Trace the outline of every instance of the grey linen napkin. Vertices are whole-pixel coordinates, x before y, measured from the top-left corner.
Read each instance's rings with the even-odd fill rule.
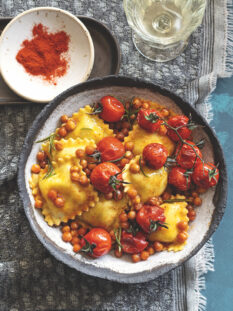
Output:
[[[194,258],[184,265],[151,282],[132,285],[120,284],[88,276],[71,269],[51,256],[35,237],[24,214],[22,203],[19,198],[16,181],[17,161],[26,133],[34,119],[43,107],[38,104],[27,104],[23,106],[0,106],[0,184],[1,188],[0,197],[0,213],[1,217],[0,234],[0,311],[71,310],[164,310],[179,311],[204,309],[206,302],[200,291],[204,284],[201,274],[213,269],[213,249],[210,241]],[[27,9],[38,6],[52,6],[65,9],[75,14],[84,15],[95,18],[105,23],[112,31],[119,40],[122,54],[121,74],[147,79],[169,89],[193,104],[196,103],[198,108],[208,120],[211,120],[210,103],[203,103],[203,99],[213,90],[218,75],[226,76],[227,18],[227,0],[209,0],[203,23],[190,38],[188,47],[183,54],[173,61],[164,64],[154,63],[145,59],[135,50],[131,37],[131,31],[127,24],[121,1],[95,0],[66,1],[26,0],[7,0],[1,2],[0,12],[2,16],[13,16]]]

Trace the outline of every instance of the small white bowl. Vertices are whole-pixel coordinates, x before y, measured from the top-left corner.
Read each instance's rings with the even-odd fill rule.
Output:
[[[92,39],[87,29],[84,25],[78,18],[66,11],[60,9],[49,7],[41,7],[28,10],[20,14],[9,23],[3,31],[0,40],[0,70],[3,78],[8,85],[14,92],[30,101],[37,102],[49,102],[57,95],[73,85],[86,81],[90,75],[94,62],[94,48]],[[21,47],[22,42],[26,39],[32,39],[32,29],[34,25],[40,23],[47,27],[49,32],[55,32],[63,30],[70,36],[68,55],[69,61],[69,67],[67,73],[63,76],[58,78],[55,85],[44,80],[39,76],[34,76],[27,73],[22,65],[16,61],[16,56]]]

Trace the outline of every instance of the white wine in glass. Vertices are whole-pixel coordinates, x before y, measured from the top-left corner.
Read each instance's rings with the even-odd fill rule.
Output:
[[[187,44],[189,36],[201,23],[204,13],[206,4],[206,0],[124,0],[124,8],[127,18],[129,24],[133,30],[133,40],[136,47],[141,54],[150,59],[155,61],[164,62],[173,59],[182,53]]]

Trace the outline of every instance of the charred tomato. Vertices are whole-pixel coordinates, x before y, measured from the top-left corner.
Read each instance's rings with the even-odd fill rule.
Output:
[[[167,159],[168,155],[167,149],[161,144],[157,143],[151,143],[146,146],[143,151],[143,158],[148,166],[149,166],[157,170],[158,169],[160,169],[165,163]]]
[[[177,189],[181,191],[185,191],[189,189],[191,184],[191,179],[190,175],[191,175],[187,170],[181,167],[176,167],[178,166],[174,167],[173,167],[170,172],[168,178],[168,183],[172,185]]]
[[[184,144],[179,143],[176,149],[176,160],[179,165],[184,168],[189,169],[193,168],[193,167],[202,162],[200,159],[201,157],[202,159],[202,154],[199,148],[193,142],[186,140],[185,142],[189,143],[188,144],[184,143]],[[193,147],[189,146],[192,145]],[[194,147],[194,151],[193,149]]]
[[[134,237],[132,233],[129,233],[125,231],[122,232],[122,233],[120,242],[122,247],[123,252],[130,254],[134,254],[139,253],[145,249],[148,245],[148,243],[145,236],[142,232],[137,232],[137,233]]]
[[[89,255],[94,258],[97,258],[106,254],[110,251],[111,247],[111,237],[109,233],[105,230],[101,228],[93,228],[82,238],[80,243],[82,248],[81,250]]]
[[[100,114],[99,114],[102,119],[108,122],[116,122],[120,121],[123,116],[125,112],[124,106],[123,105],[119,100],[112,96],[105,96],[101,98],[100,103],[100,107],[101,111]]]
[[[161,114],[156,110],[154,109],[140,109],[138,113],[137,118],[138,123],[140,126],[141,127],[146,130],[152,132],[158,131],[160,127],[163,122]]]
[[[189,122],[189,118],[184,115],[178,115],[170,118],[169,117],[168,124],[169,125],[174,128],[179,128],[178,131],[179,135],[184,139],[188,139],[192,132],[187,126]],[[169,137],[171,139],[176,142],[180,140],[178,136],[174,130],[167,127],[168,129],[167,134]]]
[[[143,206],[137,213],[136,218],[136,220],[137,222],[143,230],[147,233],[149,233],[156,230],[156,228],[163,224],[165,220],[164,209],[158,206],[144,205]]]
[[[200,187],[206,188],[206,189],[214,186],[218,183],[219,177],[219,171],[217,167],[214,164],[210,163],[199,163],[195,168],[192,177],[194,183]]]
[[[125,150],[124,146],[121,141],[116,138],[112,137],[105,137],[98,143],[97,148],[96,156],[97,154],[99,154],[99,158],[100,156],[102,162],[113,161],[119,159],[120,159],[124,156],[125,152]]]

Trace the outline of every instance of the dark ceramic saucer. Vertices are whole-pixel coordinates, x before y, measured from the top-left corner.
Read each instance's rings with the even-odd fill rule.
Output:
[[[124,77],[109,76],[101,79],[94,79],[70,88],[58,96],[43,109],[34,122],[26,137],[19,163],[18,184],[25,211],[31,226],[38,238],[51,253],[58,259],[79,271],[95,276],[124,283],[131,283],[146,282],[159,276],[182,264],[196,253],[210,237],[217,228],[225,210],[227,195],[227,175],[223,151],[214,132],[204,119],[192,106],[168,91],[148,82],[142,80]],[[106,94],[112,94],[123,100],[133,96],[137,96],[156,101],[169,107],[178,113],[182,112],[187,115],[192,114],[193,121],[203,126],[193,131],[194,141],[204,137],[207,142],[202,150],[204,159],[208,161],[213,161],[219,164],[220,178],[216,189],[211,189],[202,196],[203,202],[202,206],[196,209],[197,217],[190,227],[188,240],[184,249],[179,252],[163,252],[150,256],[148,260],[133,264],[126,255],[119,259],[110,253],[102,258],[94,260],[72,252],[72,247],[61,240],[61,231],[57,228],[52,228],[48,226],[40,212],[33,207],[33,198],[29,189],[30,168],[35,161],[39,146],[35,141],[47,136],[56,128],[59,117],[64,113],[71,115],[81,107],[97,101]]]

